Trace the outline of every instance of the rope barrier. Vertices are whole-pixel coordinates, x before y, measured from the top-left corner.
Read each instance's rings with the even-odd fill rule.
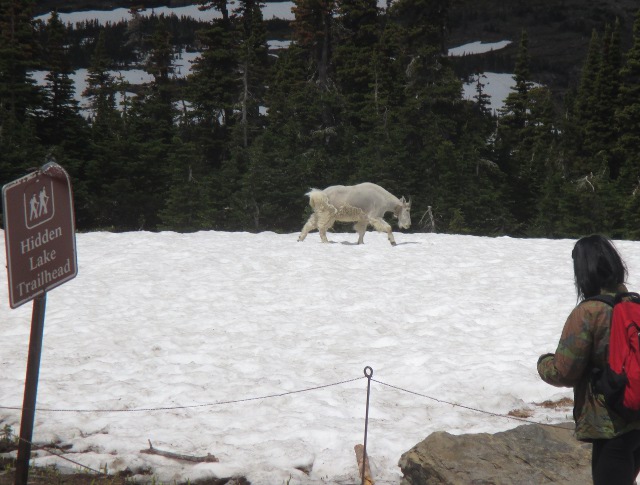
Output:
[[[437,402],[495,417],[560,429],[571,430],[563,426],[545,423],[506,414],[502,414],[484,410],[434,397],[387,383],[373,378],[373,368],[366,366],[364,372],[364,376],[327,384],[296,390],[241,399],[222,401],[193,405],[166,407],[123,409],[68,409],[36,408],[41,412],[70,412],[85,413],[138,412],[149,412],[210,407],[218,405],[233,404],[280,397],[332,387],[360,380],[364,378],[368,379],[364,443],[364,461],[368,459],[366,451],[370,389],[371,382],[390,388]],[[28,443],[36,450],[41,450],[96,474],[108,476],[107,473],[89,467],[67,457],[60,453],[55,452],[45,445],[37,446],[22,438],[17,438],[21,441]],[[0,409],[11,410],[21,410],[21,407],[5,406],[0,406]],[[363,461],[362,483],[364,483],[364,463]]]
[[[220,405],[233,404],[286,396],[289,395],[317,390],[340,385],[359,380],[365,377],[358,377],[329,384],[328,384],[297,390],[261,396],[232,400],[192,405],[165,407],[144,408],[124,409],[65,409],[43,408],[36,407],[36,410],[40,412],[65,412],[88,413],[111,413],[134,412],[150,412],[200,408]],[[0,409],[15,410],[22,410],[22,407],[0,406]]]
[[[543,423],[528,419],[510,415],[497,413],[476,408],[440,399],[396,386],[371,378],[372,381],[382,385],[388,387],[404,392],[415,395],[432,400],[436,402],[453,406],[488,415],[495,417],[504,418],[527,423],[567,430],[567,427],[547,423]]]
[[[484,410],[458,403],[448,401],[397,386],[372,378],[373,373],[373,369],[367,366],[366,370],[370,369],[370,375],[349,379],[328,384],[311,387],[298,390],[290,391],[234,400],[218,401],[211,403],[207,403],[191,405],[125,409],[74,409],[36,408],[38,412],[91,413],[115,413],[138,412],[150,412],[200,408],[241,403],[280,397],[332,387],[356,381],[365,378],[380,385],[437,402],[500,418],[503,418],[526,423],[563,429],[568,429],[560,426],[536,421],[506,414],[502,414]],[[0,406],[0,409],[21,411],[23,407],[11,406]]]
[[[51,449],[45,445],[38,446],[31,442],[18,436],[18,440],[29,444],[32,450],[41,450],[46,452],[52,455],[67,461],[75,465],[90,471],[91,472],[99,475],[108,476],[108,474],[104,472],[94,469],[81,463],[66,457],[62,454],[51,451]]]

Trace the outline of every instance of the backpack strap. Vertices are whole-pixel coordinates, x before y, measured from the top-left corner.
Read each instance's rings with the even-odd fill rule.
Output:
[[[640,303],[640,294],[636,292],[623,292],[616,295],[616,303],[622,300],[622,299],[627,298],[632,301],[636,303]]]
[[[618,303],[624,299],[629,299],[638,303],[640,303],[640,294],[636,292],[620,292],[614,296],[607,294],[602,294],[587,298],[580,303],[588,301],[599,301],[609,305],[613,307]]]
[[[621,300],[618,299],[618,294],[614,296],[606,294],[597,295],[584,299],[581,303],[589,301],[599,301],[604,303],[612,307]]]

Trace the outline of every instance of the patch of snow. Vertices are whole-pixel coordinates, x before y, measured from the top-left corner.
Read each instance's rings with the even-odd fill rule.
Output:
[[[502,49],[511,44],[513,42],[506,40],[493,43],[485,43],[478,41],[449,49],[447,54],[450,56],[462,56],[479,54]]]
[[[364,437],[367,381],[364,366],[373,368],[367,448],[375,482],[392,485],[400,484],[399,456],[433,432],[472,433],[505,431],[523,423],[505,416],[513,409],[528,409],[534,422],[555,423],[572,420],[570,408],[548,409],[534,403],[572,397],[572,389],[547,386],[535,371],[538,355],[555,350],[566,318],[576,303],[571,255],[574,239],[521,239],[396,232],[397,246],[392,247],[384,234],[368,231],[364,245],[356,245],[356,233],[330,233],[331,244],[322,244],[316,231],[301,244],[293,234],[200,231],[192,234],[136,232],[118,234],[99,232],[77,234],[78,276],[48,294],[33,441],[71,446],[57,452],[95,470],[150,472],[164,482],[242,475],[255,485],[331,485],[360,483],[354,448]],[[0,285],[0,423],[19,433],[32,305],[10,310],[7,281]],[[629,268],[629,288],[640,288],[640,241],[615,242]],[[143,453],[150,441],[155,449],[193,456],[216,455],[220,463],[193,463]],[[43,451],[36,451],[32,465],[55,464],[65,471],[79,467]],[[6,266],[5,251],[0,252],[0,265]]]

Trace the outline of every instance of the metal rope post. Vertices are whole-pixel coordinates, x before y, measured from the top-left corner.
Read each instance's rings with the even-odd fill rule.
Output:
[[[365,472],[367,468],[368,459],[367,452],[367,445],[368,423],[369,410],[370,394],[371,380],[373,375],[373,369],[369,366],[364,367],[364,376],[368,378],[367,389],[366,409],[365,416],[365,428],[364,432],[363,453],[363,462],[361,474],[361,485],[365,485]]]

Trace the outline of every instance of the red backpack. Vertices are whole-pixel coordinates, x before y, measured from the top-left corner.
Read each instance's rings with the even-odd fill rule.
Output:
[[[640,293],[619,293],[614,297],[606,295],[599,295],[586,300],[596,300],[601,301],[613,307],[609,341],[607,366],[603,369],[594,369],[594,386],[596,391],[603,394],[608,407],[627,420],[640,420]]]

